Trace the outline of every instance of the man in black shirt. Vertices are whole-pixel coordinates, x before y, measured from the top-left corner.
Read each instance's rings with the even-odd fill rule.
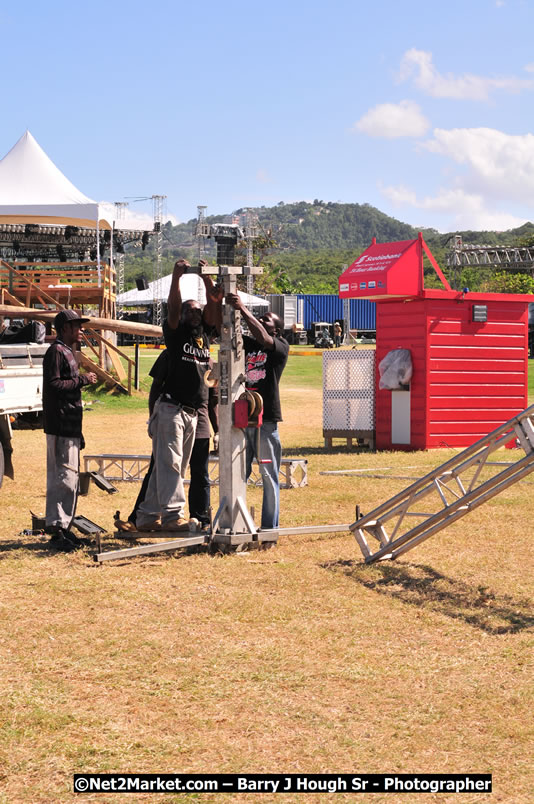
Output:
[[[82,338],[82,327],[89,319],[80,317],[73,309],[59,311],[54,320],[57,337],[46,352],[43,361],[43,408],[44,430],[47,440],[47,484],[46,507],[46,531],[52,535],[51,543],[58,549],[69,551],[82,544],[69,529],[75,514],[78,493],[79,461],[80,450],[83,446],[81,388],[97,382],[97,375],[92,372],[80,375],[73,350]]]
[[[214,434],[214,448],[217,452],[218,436],[218,399],[216,389],[209,386],[209,399],[198,410],[195,438],[190,460],[190,480],[188,498],[190,519],[197,519],[202,529],[206,529],[210,523],[209,511],[210,503],[209,455],[210,435],[210,423]],[[166,349],[160,353],[149,373],[153,379],[149,394],[149,413],[151,417],[157,400],[161,396],[167,375],[169,351]],[[115,524],[119,531],[132,533],[137,531],[136,522],[138,509],[144,500],[154,465],[154,458],[152,454],[149,468],[144,479],[133,509],[126,520],[121,520],[117,512]],[[157,526],[162,524],[156,520]]]
[[[247,308],[237,294],[229,294],[226,298],[227,302],[240,312],[249,329],[252,337],[244,336],[246,383],[247,389],[257,391],[263,399],[263,421],[260,431],[260,455],[257,454],[257,429],[253,427],[246,428],[246,468],[247,480],[250,475],[254,457],[267,463],[259,463],[263,486],[263,498],[261,524],[262,529],[274,529],[279,527],[280,492],[279,481],[279,473],[282,453],[277,424],[282,418],[279,391],[279,384],[282,373],[286,365],[289,352],[289,345],[286,339],[282,337],[283,323],[275,313],[268,312],[258,321]]]
[[[168,314],[163,326],[164,339],[169,353],[168,367],[161,396],[155,404],[151,420],[151,429],[154,463],[145,498],[138,509],[136,523],[138,530],[145,531],[160,529],[168,531],[188,531],[191,523],[184,517],[185,497],[183,480],[194,444],[199,410],[208,401],[208,387],[204,379],[210,363],[209,339],[204,327],[218,327],[220,323],[220,309],[222,302],[222,292],[215,288],[210,277],[202,275],[206,290],[207,302],[204,311],[198,302],[191,300],[182,303],[179,280],[190,266],[184,259],[175,263],[168,301]],[[207,264],[200,260],[199,268]]]

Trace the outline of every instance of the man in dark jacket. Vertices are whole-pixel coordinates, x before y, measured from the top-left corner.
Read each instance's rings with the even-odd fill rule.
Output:
[[[82,327],[89,319],[80,317],[76,311],[70,309],[59,311],[54,320],[57,337],[45,354],[43,362],[43,409],[44,429],[47,439],[47,484],[46,507],[46,532],[51,534],[51,544],[56,548],[69,552],[83,544],[69,529],[75,514],[78,492],[79,464],[80,450],[83,446],[81,388],[97,382],[97,375],[91,372],[80,375],[74,353],[75,346],[82,340]]]

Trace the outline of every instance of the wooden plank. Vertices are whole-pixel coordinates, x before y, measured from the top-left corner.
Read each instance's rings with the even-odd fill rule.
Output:
[[[479,345],[479,346],[460,345],[454,346],[435,346],[431,344],[429,350],[429,360],[435,360],[448,359],[455,361],[459,358],[469,360],[473,362],[477,361],[500,360],[506,359],[506,361],[520,360],[524,357],[526,350],[526,341],[519,347],[500,346],[500,347]]]
[[[481,394],[486,398],[493,396],[506,398],[509,396],[524,396],[524,379],[522,375],[520,382],[510,383],[502,382],[498,384],[487,384],[476,382],[471,384],[463,383],[447,383],[443,382],[437,383],[431,382],[429,385],[429,394],[431,398],[439,397],[448,398],[479,396]]]
[[[121,360],[118,354],[112,349],[106,346],[106,351],[116,372],[118,377],[121,382],[125,380],[127,376],[127,373]]]
[[[473,336],[478,338],[487,336],[486,327],[489,325],[483,325],[484,329],[481,332],[481,325],[473,323],[468,327],[467,322],[456,319],[452,320],[447,320],[448,317],[446,313],[443,318],[437,318],[433,315],[429,316],[430,333],[432,338],[448,335],[454,336],[455,334],[465,336],[472,332]],[[520,336],[524,335],[524,323],[520,321],[496,321],[491,323],[490,328],[491,335],[514,336]]]
[[[508,349],[513,347],[518,348],[524,348],[526,339],[525,334],[525,329],[523,326],[521,332],[504,334],[470,334],[460,331],[456,334],[431,332],[430,337],[430,348],[434,349],[438,347],[451,347],[462,348],[466,347],[485,348],[491,347]]]
[[[428,372],[429,382],[433,384],[441,384],[453,388],[457,385],[474,382],[486,385],[492,385],[497,382],[499,385],[506,384],[520,384],[524,383],[525,372],[522,364],[520,369],[515,371],[506,370],[500,371],[489,371],[482,369],[459,375],[458,372],[451,370],[434,369]]]
[[[489,433],[507,421],[507,418],[491,422],[489,421],[482,423],[479,421],[461,422],[460,424],[456,422],[430,421],[430,435],[435,438],[447,438],[469,436],[473,442],[485,437]]]
[[[503,396],[478,396],[475,394],[469,397],[463,396],[451,396],[447,397],[430,395],[429,400],[429,410],[433,413],[437,411],[463,411],[474,410],[479,411],[484,409],[491,410],[509,410],[518,411],[524,409],[524,393],[516,395],[511,394]]]
[[[433,371],[453,371],[458,375],[461,371],[468,376],[477,372],[495,372],[499,373],[503,368],[503,360],[493,359],[479,359],[475,358],[467,359],[448,359],[442,358],[434,361]],[[520,372],[524,370],[524,360],[512,359],[506,359],[506,368],[509,373],[515,371]]]
[[[7,289],[3,289],[2,292],[2,296],[10,301],[12,305],[17,306],[24,306],[23,303],[10,293]]]
[[[486,424],[491,425],[487,431],[494,429],[518,413],[524,407],[510,405],[509,407],[489,408],[437,409],[432,407],[429,411],[429,419],[431,424],[435,422],[455,424],[460,429],[466,422],[479,422],[483,433],[486,426]]]
[[[82,352],[77,352],[80,356],[80,362],[87,370],[95,373],[107,386],[116,387],[126,392],[127,390],[119,381],[95,363]]]

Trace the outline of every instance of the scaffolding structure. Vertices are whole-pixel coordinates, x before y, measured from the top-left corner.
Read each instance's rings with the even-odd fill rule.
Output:
[[[245,211],[245,225],[244,229],[247,251],[246,262],[246,266],[251,268],[253,265],[253,245],[254,241],[258,236],[258,216],[254,213],[252,209],[248,208]],[[252,295],[254,291],[254,275],[250,272],[247,276],[247,293]]]
[[[500,268],[517,271],[528,272],[534,276],[534,247],[518,246],[496,246],[464,244],[461,235],[455,235],[452,239],[449,252],[446,259],[446,264],[451,270],[451,286],[458,288],[459,275],[461,267],[474,266]]]
[[[162,271],[162,241],[163,235],[162,231],[164,202],[167,196],[165,195],[152,195],[153,207],[154,231],[156,240],[155,245],[155,258],[153,278],[154,282],[153,287],[153,312],[152,323],[156,326],[162,326],[162,304],[161,293]]]
[[[112,267],[115,267],[117,287],[117,297],[119,297],[125,292],[124,253],[123,247],[118,253],[112,255]],[[116,213],[116,221],[119,222],[124,219],[125,210],[128,206],[128,202],[114,202]],[[116,304],[116,315],[118,319],[123,308],[122,304],[118,302]]]

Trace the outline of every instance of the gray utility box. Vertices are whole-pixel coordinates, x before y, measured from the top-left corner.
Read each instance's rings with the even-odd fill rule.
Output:
[[[375,414],[375,349],[348,350],[323,353],[323,435],[326,447],[331,449],[333,438],[344,438],[349,446],[353,446],[353,440],[359,445],[364,444],[374,450]]]

